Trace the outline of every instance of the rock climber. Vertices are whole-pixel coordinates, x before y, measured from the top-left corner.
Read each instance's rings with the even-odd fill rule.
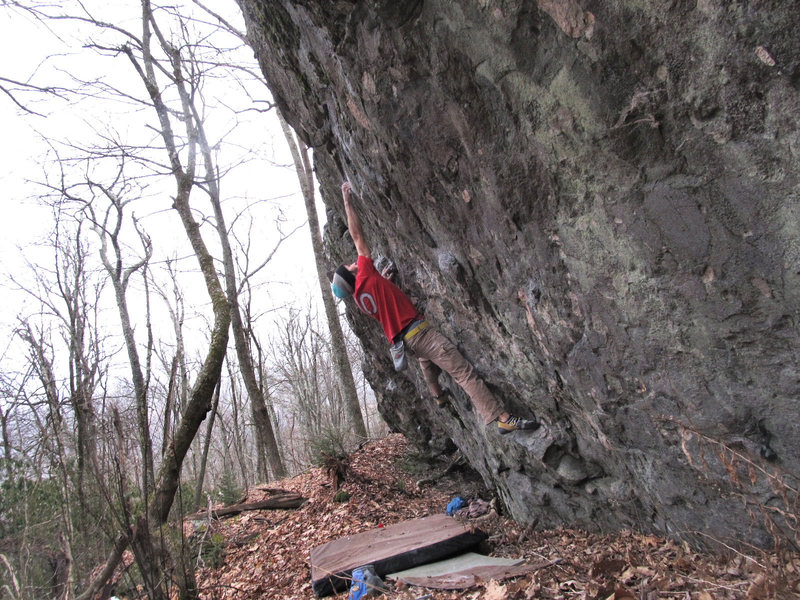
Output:
[[[350,201],[352,189],[349,182],[344,182],[341,188],[349,231],[358,254],[357,262],[339,266],[333,276],[332,288],[335,295],[340,298],[353,297],[359,309],[380,322],[387,338],[393,344],[402,340],[410,353],[417,357],[425,380],[440,408],[446,406],[449,391],[439,385],[438,378],[442,370],[446,371],[468,394],[475,409],[487,426],[495,425],[500,434],[504,434],[519,430],[534,430],[539,426],[538,422],[511,415],[494,396],[472,366],[461,354],[453,343],[429,324],[404,292],[391,281],[388,266],[380,275],[374,266],[369,247],[364,236],[360,220]]]

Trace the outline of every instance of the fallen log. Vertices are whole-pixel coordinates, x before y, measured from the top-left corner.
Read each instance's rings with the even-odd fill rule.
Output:
[[[250,503],[242,503],[211,510],[211,517],[216,519],[230,517],[246,511],[272,509],[290,509],[299,508],[307,499],[298,494],[294,493],[288,493],[271,497],[262,501]],[[187,517],[188,519],[195,520],[206,519],[210,516],[207,510],[201,510]]]
[[[295,494],[297,493],[281,488],[275,488],[264,485],[258,485],[254,488],[261,492],[271,495],[276,495]]]

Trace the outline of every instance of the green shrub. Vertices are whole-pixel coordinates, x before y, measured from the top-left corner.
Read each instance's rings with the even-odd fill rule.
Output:
[[[234,504],[241,498],[242,490],[238,485],[235,477],[232,472],[226,470],[223,474],[217,491],[222,502],[226,505]]]
[[[328,466],[332,460],[345,460],[348,456],[345,446],[345,442],[346,432],[330,427],[322,432],[317,438],[311,440],[309,445],[312,463],[316,466]]]
[[[214,532],[208,538],[203,541],[200,550],[200,556],[207,567],[215,569],[221,567],[224,561],[226,544],[226,538],[220,533]]]
[[[61,528],[61,521],[52,517],[61,513],[63,505],[60,482],[54,478],[44,479],[38,481],[20,476],[4,481],[0,487],[0,538],[18,536],[28,527],[35,525],[42,536],[56,539]]]

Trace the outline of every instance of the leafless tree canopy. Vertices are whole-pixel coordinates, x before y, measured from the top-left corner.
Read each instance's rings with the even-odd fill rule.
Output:
[[[319,322],[317,306],[271,269],[307,219],[289,154],[279,161],[272,156],[272,131],[279,131],[270,98],[232,17],[216,13],[198,3],[156,5],[148,0],[109,6],[93,2],[3,2],[0,9],[62,49],[43,56],[40,67],[22,77],[0,69],[0,90],[21,119],[30,119],[39,132],[30,141],[41,149],[41,174],[20,185],[52,221],[48,238],[24,253],[3,283],[20,303],[0,371],[0,587],[15,600],[40,597],[85,598],[138,588],[152,598],[168,598],[176,586],[182,598],[198,597],[192,573],[202,556],[203,539],[183,539],[180,517],[213,503],[234,503],[249,486],[304,469],[330,449],[344,449],[381,427],[358,364],[356,345],[346,338],[335,351],[328,326]],[[310,157],[305,153],[299,165],[313,191]],[[355,374],[348,386],[341,386],[343,369]]]

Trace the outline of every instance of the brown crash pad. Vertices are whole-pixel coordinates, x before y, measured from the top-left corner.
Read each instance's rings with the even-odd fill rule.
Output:
[[[375,529],[336,540],[312,549],[310,555],[312,588],[318,597],[347,589],[353,568],[369,564],[373,565],[378,576],[382,577],[389,573],[400,571],[438,560],[467,550],[487,537],[485,533],[472,529],[444,514],[405,521],[385,528]]]

